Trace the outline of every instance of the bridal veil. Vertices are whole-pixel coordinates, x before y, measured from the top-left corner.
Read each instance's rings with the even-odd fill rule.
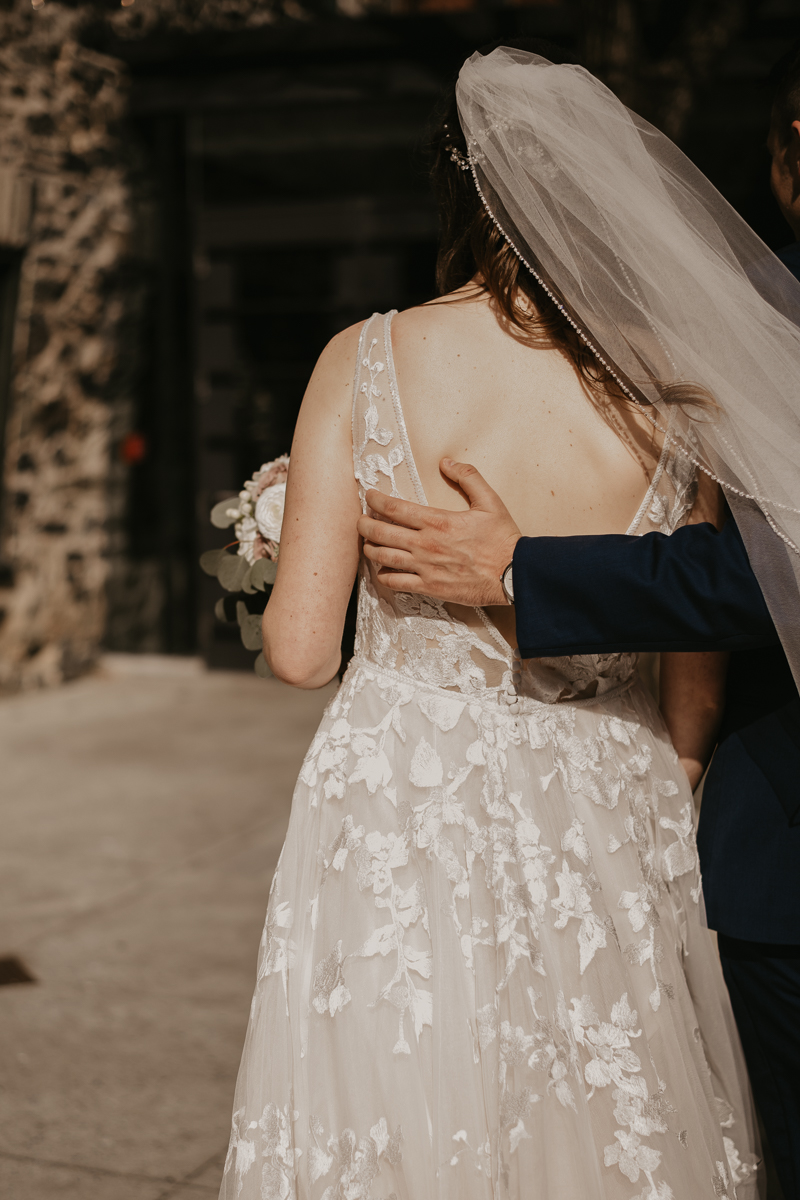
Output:
[[[578,65],[555,65],[529,51],[500,47],[485,57],[475,53],[461,68],[457,89],[458,110],[474,179],[485,207],[520,258],[562,305],[580,333],[632,398],[645,405],[652,421],[666,430],[672,408],[671,436],[688,457],[722,484],[798,683],[800,679],[800,284],[692,163],[668,138],[627,108],[600,81]]]

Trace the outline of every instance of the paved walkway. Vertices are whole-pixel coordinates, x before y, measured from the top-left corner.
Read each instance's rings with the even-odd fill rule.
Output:
[[[0,1196],[14,1200],[174,1200],[216,1197],[226,1148],[234,1083],[254,980],[255,961],[271,875],[283,840],[295,776],[331,689],[306,693],[244,674],[202,672],[194,662],[112,660],[103,674],[55,690],[0,700],[0,958],[17,955],[38,982],[0,986]]]

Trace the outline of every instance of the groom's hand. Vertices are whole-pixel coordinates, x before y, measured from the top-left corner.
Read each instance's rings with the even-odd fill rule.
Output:
[[[459,486],[469,500],[470,510],[460,512],[431,508],[388,496],[376,490],[367,491],[366,498],[371,510],[384,520],[363,516],[358,520],[358,531],[364,539],[364,555],[378,566],[378,581],[391,590],[429,595],[443,601],[476,606],[507,604],[500,580],[501,574],[511,560],[520,532],[502,501],[473,466],[443,459],[439,467],[444,475]]]

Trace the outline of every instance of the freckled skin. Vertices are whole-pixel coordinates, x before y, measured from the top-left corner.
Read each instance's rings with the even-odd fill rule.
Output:
[[[443,456],[472,464],[501,496],[518,529],[527,535],[625,532],[648,488],[660,451],[660,441],[651,424],[632,407],[589,392],[570,359],[557,348],[522,344],[500,325],[487,298],[473,287],[455,293],[456,302],[436,303],[398,314],[392,325],[393,354],[410,442],[429,504],[435,508],[463,511],[469,507],[464,493],[441,473],[439,465]],[[514,639],[513,618],[500,591],[492,616],[510,640]]]
[[[392,325],[393,348],[401,401],[417,466],[430,504],[439,508],[466,508],[466,501],[439,472],[439,460],[446,456],[475,464],[489,484],[499,491],[516,522],[525,534],[625,532],[646,490],[661,448],[651,424],[625,406],[616,404],[612,422],[608,420],[609,400],[602,411],[587,391],[571,362],[558,349],[523,346],[502,329],[483,294],[462,289],[458,303],[433,304],[399,313]],[[540,451],[532,460],[531,449]]]

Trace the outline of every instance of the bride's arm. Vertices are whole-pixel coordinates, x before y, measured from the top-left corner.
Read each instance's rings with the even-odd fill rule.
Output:
[[[660,673],[660,706],[674,746],[694,791],[701,781],[714,750],[724,710],[725,686],[729,655],[725,652],[666,652],[661,654]],[[697,494],[689,519],[689,524],[710,523],[719,531],[725,523],[725,507],[721,489],[703,473],[699,473]]]
[[[354,326],[336,336],[321,354],[305,394],[293,438],[276,582],[262,620],[264,655],[274,674],[285,682],[300,688],[319,688],[333,678],[341,661],[340,646],[346,610],[359,560],[359,540],[355,525],[361,510],[353,469],[351,421],[353,384],[360,328]]]
[[[673,744],[693,790],[697,787],[708,765],[715,747],[724,709],[725,682],[729,655],[723,652],[672,652],[661,654],[660,683],[660,706]]]

